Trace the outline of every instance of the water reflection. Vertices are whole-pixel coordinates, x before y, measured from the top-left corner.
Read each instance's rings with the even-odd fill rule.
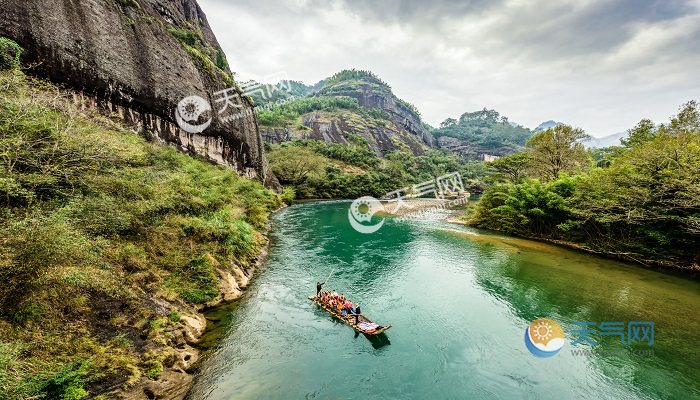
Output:
[[[592,349],[591,360],[607,375],[633,383],[641,393],[664,397],[679,397],[697,389],[700,373],[695,363],[700,357],[699,341],[700,321],[693,312],[700,307],[696,282],[599,258],[568,251],[554,247],[515,239],[494,237],[486,235],[479,238],[474,251],[479,261],[474,268],[475,282],[487,293],[506,304],[515,316],[527,321],[542,317],[554,318],[567,330],[573,322],[582,321],[653,321],[656,326],[656,339],[651,357],[648,353],[639,355],[636,348],[621,345],[619,337],[597,337],[601,343]],[[669,387],[663,380],[675,381],[677,385]],[[569,342],[575,339],[569,329]],[[547,253],[541,252],[542,248],[547,248]]]
[[[340,281],[347,287],[339,288],[348,293],[355,292],[359,294],[372,292],[374,283],[384,277],[402,273],[405,263],[398,262],[405,257],[416,237],[420,233],[410,227],[388,220],[384,228],[373,234],[370,241],[367,235],[356,232],[349,227],[346,212],[350,202],[330,202],[326,205],[336,208],[337,212],[329,213],[319,222],[317,211],[318,204],[303,204],[288,208],[277,218],[272,230],[273,241],[279,244],[280,250],[273,255],[270,263],[275,264],[291,257],[303,260],[302,268],[308,271],[309,275],[321,280],[332,272],[330,286],[337,285]],[[323,289],[331,289],[329,285]]]

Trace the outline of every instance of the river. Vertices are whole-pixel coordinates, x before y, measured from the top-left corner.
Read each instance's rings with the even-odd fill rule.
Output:
[[[274,215],[270,255],[243,299],[232,306],[218,309],[207,316],[217,324],[204,336],[204,343],[215,343],[206,354],[188,399],[511,399],[515,398],[682,399],[700,398],[700,283],[686,278],[582,254],[546,244],[501,236],[443,222],[400,222],[389,219],[377,233],[366,235],[355,232],[347,221],[348,201],[295,205]],[[363,313],[380,324],[394,326],[375,341],[334,320],[306,298],[314,292],[316,281],[325,277],[337,266],[326,287],[334,288],[362,304]],[[655,342],[622,346],[619,337],[592,335],[597,344],[571,344],[576,338],[574,321],[606,322],[653,321]],[[532,320],[542,317],[552,319],[563,327],[567,341],[558,354],[548,358],[537,358],[527,350],[523,334]]]

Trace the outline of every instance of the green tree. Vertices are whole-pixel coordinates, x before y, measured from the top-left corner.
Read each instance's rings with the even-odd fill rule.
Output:
[[[658,132],[656,138],[638,145],[614,160],[609,168],[595,170],[583,180],[571,202],[574,217],[570,223],[564,226],[582,234],[581,239],[604,251],[639,260],[653,258],[674,259],[683,264],[693,260],[700,262],[700,185],[700,132],[687,133]]]
[[[5,37],[0,36],[0,69],[13,69],[17,68],[20,64],[20,59],[23,52],[23,49],[14,41]]]
[[[656,135],[656,127],[652,120],[647,119],[643,119],[633,128],[628,131],[628,135],[626,138],[622,138],[621,141],[622,145],[629,148],[639,145],[653,139]]]
[[[446,128],[454,126],[457,124],[457,120],[453,118],[447,118],[441,123],[440,124],[440,128]]]
[[[307,180],[308,176],[318,176],[322,174],[326,163],[324,157],[319,155],[307,148],[295,146],[282,146],[272,151],[268,154],[268,158],[273,171],[281,183],[290,184],[300,184]]]
[[[492,173],[491,180],[498,182],[520,183],[527,175],[528,170],[532,167],[533,159],[530,153],[526,152],[521,152],[510,156],[502,157],[487,164]]]
[[[488,188],[471,220],[478,226],[509,232],[523,236],[540,237],[579,243],[595,251],[645,263],[651,263],[697,270],[700,265],[700,114],[697,103],[691,102],[684,105],[678,114],[667,124],[655,125],[647,120],[641,121],[631,132],[622,147],[614,147],[595,154],[602,168],[583,169],[588,157],[579,153],[579,141],[583,132],[574,132],[569,126],[562,130],[551,129],[535,136],[529,144],[533,164],[548,181],[524,179],[519,183],[501,183]],[[579,173],[571,177],[562,172]],[[579,161],[572,165],[571,159]]]
[[[573,128],[567,125],[560,125],[537,133],[528,140],[527,144],[534,161],[534,165],[538,172],[540,177],[547,180],[556,180],[560,173],[564,173],[573,174],[581,172],[589,165],[589,156],[582,142],[589,137],[581,128]]]
[[[569,219],[570,211],[566,200],[573,195],[578,178],[563,177],[558,180],[544,183],[537,180],[526,179],[521,183],[495,185],[485,193],[477,208],[477,213],[472,217],[472,222],[480,226],[526,236],[550,237],[556,235],[558,225]]]
[[[662,127],[673,134],[694,133],[700,132],[700,108],[696,101],[690,101],[682,106],[678,115],[672,119],[670,125],[667,127]]]
[[[610,147],[605,147],[601,148],[589,149],[588,151],[596,166],[602,168],[606,168],[610,166],[613,159],[619,155],[620,150],[619,146],[612,146]]]

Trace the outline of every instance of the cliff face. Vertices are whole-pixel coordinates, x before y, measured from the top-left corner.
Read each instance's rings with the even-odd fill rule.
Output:
[[[435,140],[423,125],[419,115],[399,100],[391,93],[387,93],[381,90],[376,90],[374,85],[368,84],[364,84],[349,90],[338,90],[332,91],[332,95],[337,96],[345,96],[357,99],[361,106],[372,109],[379,109],[385,111],[389,116],[392,122],[400,128],[415,136],[418,141],[432,147],[436,145]]]
[[[331,112],[321,111],[315,111],[302,115],[302,125],[282,128],[262,128],[261,133],[264,140],[269,143],[276,144],[295,139],[310,139],[345,145],[349,145],[352,141],[352,135],[358,135],[364,138],[370,147],[378,156],[382,156],[388,152],[402,148],[406,148],[415,154],[423,154],[427,145],[417,136],[390,120],[378,120],[374,118],[369,118],[350,111]]]
[[[241,117],[225,121],[215,118],[216,111],[211,111],[213,119],[209,128],[198,134],[182,131],[175,122],[175,108],[184,97],[196,95],[204,98],[216,109],[214,93],[235,85],[222,52],[201,8],[192,0],[0,0],[3,16],[0,22],[0,34],[14,39],[25,49],[23,63],[32,66],[29,73],[46,78],[79,92],[76,98],[84,104],[94,106],[160,141],[175,144],[184,150],[202,155],[216,162],[234,167],[249,176],[260,179],[274,186],[274,176],[268,175],[262,144],[250,101],[236,89],[231,94],[233,102],[240,105]]]
[[[344,70],[320,82],[312,87],[306,85],[307,95],[294,93],[294,97],[309,97],[322,103],[326,102],[334,106],[319,106],[313,111],[305,113],[292,123],[288,123],[284,126],[271,125],[262,127],[261,134],[266,142],[275,144],[292,139],[313,139],[346,145],[352,142],[352,136],[362,136],[372,150],[380,156],[397,149],[406,149],[416,154],[423,154],[427,148],[437,145],[434,137],[422,123],[420,115],[414,107],[395,96],[388,85],[370,71]],[[333,101],[340,98],[356,100],[355,106],[337,104]],[[261,122],[266,123],[264,117]]]

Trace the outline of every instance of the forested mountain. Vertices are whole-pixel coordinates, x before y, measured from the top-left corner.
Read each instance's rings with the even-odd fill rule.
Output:
[[[475,160],[511,154],[523,148],[526,140],[532,135],[532,131],[520,125],[513,123],[496,111],[486,109],[462,114],[458,119],[448,118],[436,130],[423,122],[419,110],[413,105],[395,96],[387,83],[370,71],[352,70],[342,71],[322,80],[313,86],[293,81],[284,81],[273,86],[273,95],[263,98],[257,93],[252,94],[256,104],[262,105],[258,113],[263,136],[268,143],[278,143],[295,139],[313,139],[346,145],[351,143],[350,136],[358,135],[364,138],[372,150],[380,156],[396,150],[407,149],[416,154],[421,154],[429,148],[440,148],[458,155],[465,160]]]
[[[481,178],[485,172],[483,163],[466,161],[448,149],[440,149],[416,107],[394,95],[389,85],[371,72],[352,69],[342,71],[321,81],[313,91],[305,97],[289,97],[287,101],[271,103],[257,111],[262,134],[267,142],[271,169],[297,198],[352,198],[368,194],[379,197],[390,191],[424,181],[449,172],[460,171],[471,190],[481,191]],[[299,90],[313,90],[308,85]]]
[[[475,158],[483,154],[495,155],[499,156],[511,154],[523,148],[528,138],[532,135],[532,131],[520,125],[510,122],[507,117],[500,115],[497,111],[484,108],[483,110],[474,112],[467,112],[461,115],[459,119],[449,118],[442,122],[439,128],[432,132],[442,147],[448,148],[460,154],[466,158]]]
[[[380,155],[397,150],[407,150],[415,154],[421,154],[434,144],[434,139],[421,120],[420,114],[414,106],[394,95],[390,86],[371,72],[352,69],[342,71],[312,86],[292,85],[287,97],[282,101],[269,102],[258,113],[262,134],[268,143],[278,143],[294,139],[311,139],[322,140],[329,143],[350,144],[352,135],[363,137],[371,150]],[[298,92],[302,97],[293,94]],[[283,85],[277,85],[278,90]]]

